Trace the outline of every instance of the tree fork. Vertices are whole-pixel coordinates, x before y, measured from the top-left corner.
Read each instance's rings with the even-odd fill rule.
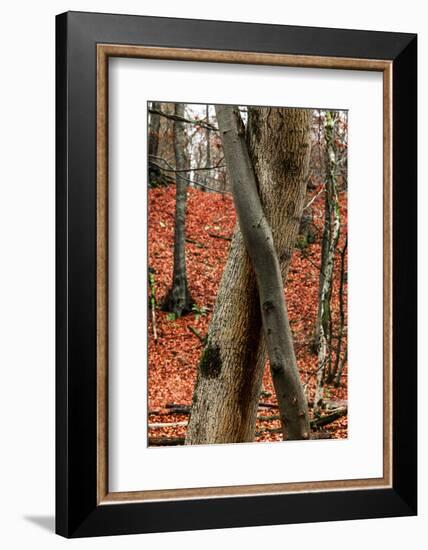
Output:
[[[285,301],[281,272],[270,226],[265,217],[259,196],[256,179],[245,140],[244,127],[238,110],[230,106],[216,105],[216,113],[227,166],[232,183],[233,196],[241,233],[255,273],[259,295],[262,320],[270,363],[273,382],[278,400],[284,439],[296,440],[309,439],[310,430],[307,403],[298,372]]]
[[[253,268],[237,222],[234,232],[210,322],[207,338],[209,345],[218,347],[221,364],[216,370],[217,376],[205,376],[206,369],[198,369],[185,444],[201,444],[247,442],[254,441],[257,411],[262,387],[262,380],[267,354],[262,322],[258,291]],[[310,129],[311,111],[303,109],[259,107],[253,107],[248,110],[248,124],[246,130],[246,141],[257,181],[259,194],[265,215],[271,228],[280,263],[283,280],[286,278],[298,233],[299,223],[306,200],[306,184],[309,171],[310,151]],[[268,408],[278,408],[270,404]]]

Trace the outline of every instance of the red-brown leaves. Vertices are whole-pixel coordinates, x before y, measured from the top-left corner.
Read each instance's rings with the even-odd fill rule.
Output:
[[[236,219],[232,198],[228,195],[224,195],[188,188],[188,197],[186,223],[186,255],[188,279],[191,293],[195,301],[195,313],[174,320],[166,313],[156,309],[156,317],[158,340],[154,342],[151,321],[149,317],[149,423],[160,423],[186,421],[189,416],[181,414],[171,414],[166,405],[170,403],[190,405],[199,360],[203,345],[198,337],[189,327],[193,327],[202,338],[206,335],[223,269],[227,258],[230,241],[213,236],[231,237]],[[320,238],[316,243],[308,246],[303,253],[295,248],[286,285],[286,298],[299,368],[309,401],[313,400],[317,356],[310,350],[317,310],[320,251]],[[172,269],[175,196],[175,187],[149,189],[149,265],[155,272],[156,301],[160,304],[171,284]],[[333,326],[338,325],[339,313],[340,251],[343,247],[347,229],[347,208],[346,193],[340,195],[342,228],[336,258],[332,299]],[[273,441],[282,439],[281,433],[263,431],[264,428],[280,428],[279,420],[257,421],[258,441]],[[149,437],[184,437],[186,426],[149,429]],[[321,192],[312,205],[314,223],[320,236],[322,232],[324,196]],[[342,378],[343,388],[326,387],[326,398],[332,400],[347,400],[347,367]],[[267,364],[263,379],[264,394],[260,401],[274,405],[276,401]],[[347,417],[345,416],[325,428],[335,438],[347,438]],[[273,416],[277,414],[276,408],[259,408],[259,416]],[[319,188],[313,191],[312,196],[320,192]],[[345,291],[345,310],[348,303]]]

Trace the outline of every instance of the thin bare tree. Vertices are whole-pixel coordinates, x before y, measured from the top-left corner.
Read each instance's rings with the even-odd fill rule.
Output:
[[[174,232],[174,257],[172,285],[163,302],[162,309],[173,313],[178,317],[184,315],[192,310],[193,301],[188,286],[186,266],[185,243],[186,238],[185,229],[186,207],[187,199],[188,161],[186,155],[186,139],[183,119],[185,118],[185,105],[178,102],[175,106],[174,131],[174,148],[176,164],[176,170],[175,174],[176,188],[175,225]]]

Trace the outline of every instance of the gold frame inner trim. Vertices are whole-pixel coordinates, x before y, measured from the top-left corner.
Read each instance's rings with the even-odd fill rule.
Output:
[[[106,505],[110,503],[151,501],[156,500],[223,497],[302,492],[386,488],[392,486],[392,65],[392,61],[329,57],[175,48],[98,44],[97,53],[97,337],[97,505]],[[232,486],[119,492],[109,492],[108,485],[108,61],[109,57],[125,57],[154,59],[247,64],[351,70],[377,71],[383,73],[383,382],[383,477],[379,478]]]

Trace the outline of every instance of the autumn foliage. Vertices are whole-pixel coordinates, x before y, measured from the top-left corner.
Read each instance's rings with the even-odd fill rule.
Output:
[[[178,319],[156,307],[156,342],[151,317],[148,325],[149,347],[149,373],[148,396],[149,424],[187,422],[188,415],[170,413],[170,404],[191,405],[197,369],[203,346],[203,339],[207,332],[236,220],[232,197],[188,187],[188,196],[186,222],[186,251],[187,273],[190,290],[195,303],[192,313]],[[316,380],[317,355],[313,348],[314,328],[317,316],[319,273],[324,200],[320,185],[315,187],[307,199],[316,198],[311,205],[313,225],[317,242],[301,248],[296,247],[292,259],[285,292],[300,374],[310,405],[313,400]],[[152,270],[156,303],[160,304],[171,285],[173,255],[175,188],[173,184],[169,186],[149,189],[149,265]],[[267,364],[265,370],[258,416],[266,418],[276,415],[276,401]],[[280,420],[257,420],[256,441],[280,441],[283,435],[274,429],[280,428]],[[345,366],[340,387],[325,386],[324,399],[341,403],[347,401],[347,366]],[[347,231],[347,208],[346,191],[340,193],[341,231],[336,257],[337,266]],[[149,428],[148,437],[185,437],[186,425]],[[339,318],[339,293],[340,269],[335,268],[332,295],[332,323],[334,328]],[[347,415],[323,428],[331,438],[347,438]],[[345,282],[345,312],[347,308],[347,295]],[[346,333],[343,341],[346,346]]]

